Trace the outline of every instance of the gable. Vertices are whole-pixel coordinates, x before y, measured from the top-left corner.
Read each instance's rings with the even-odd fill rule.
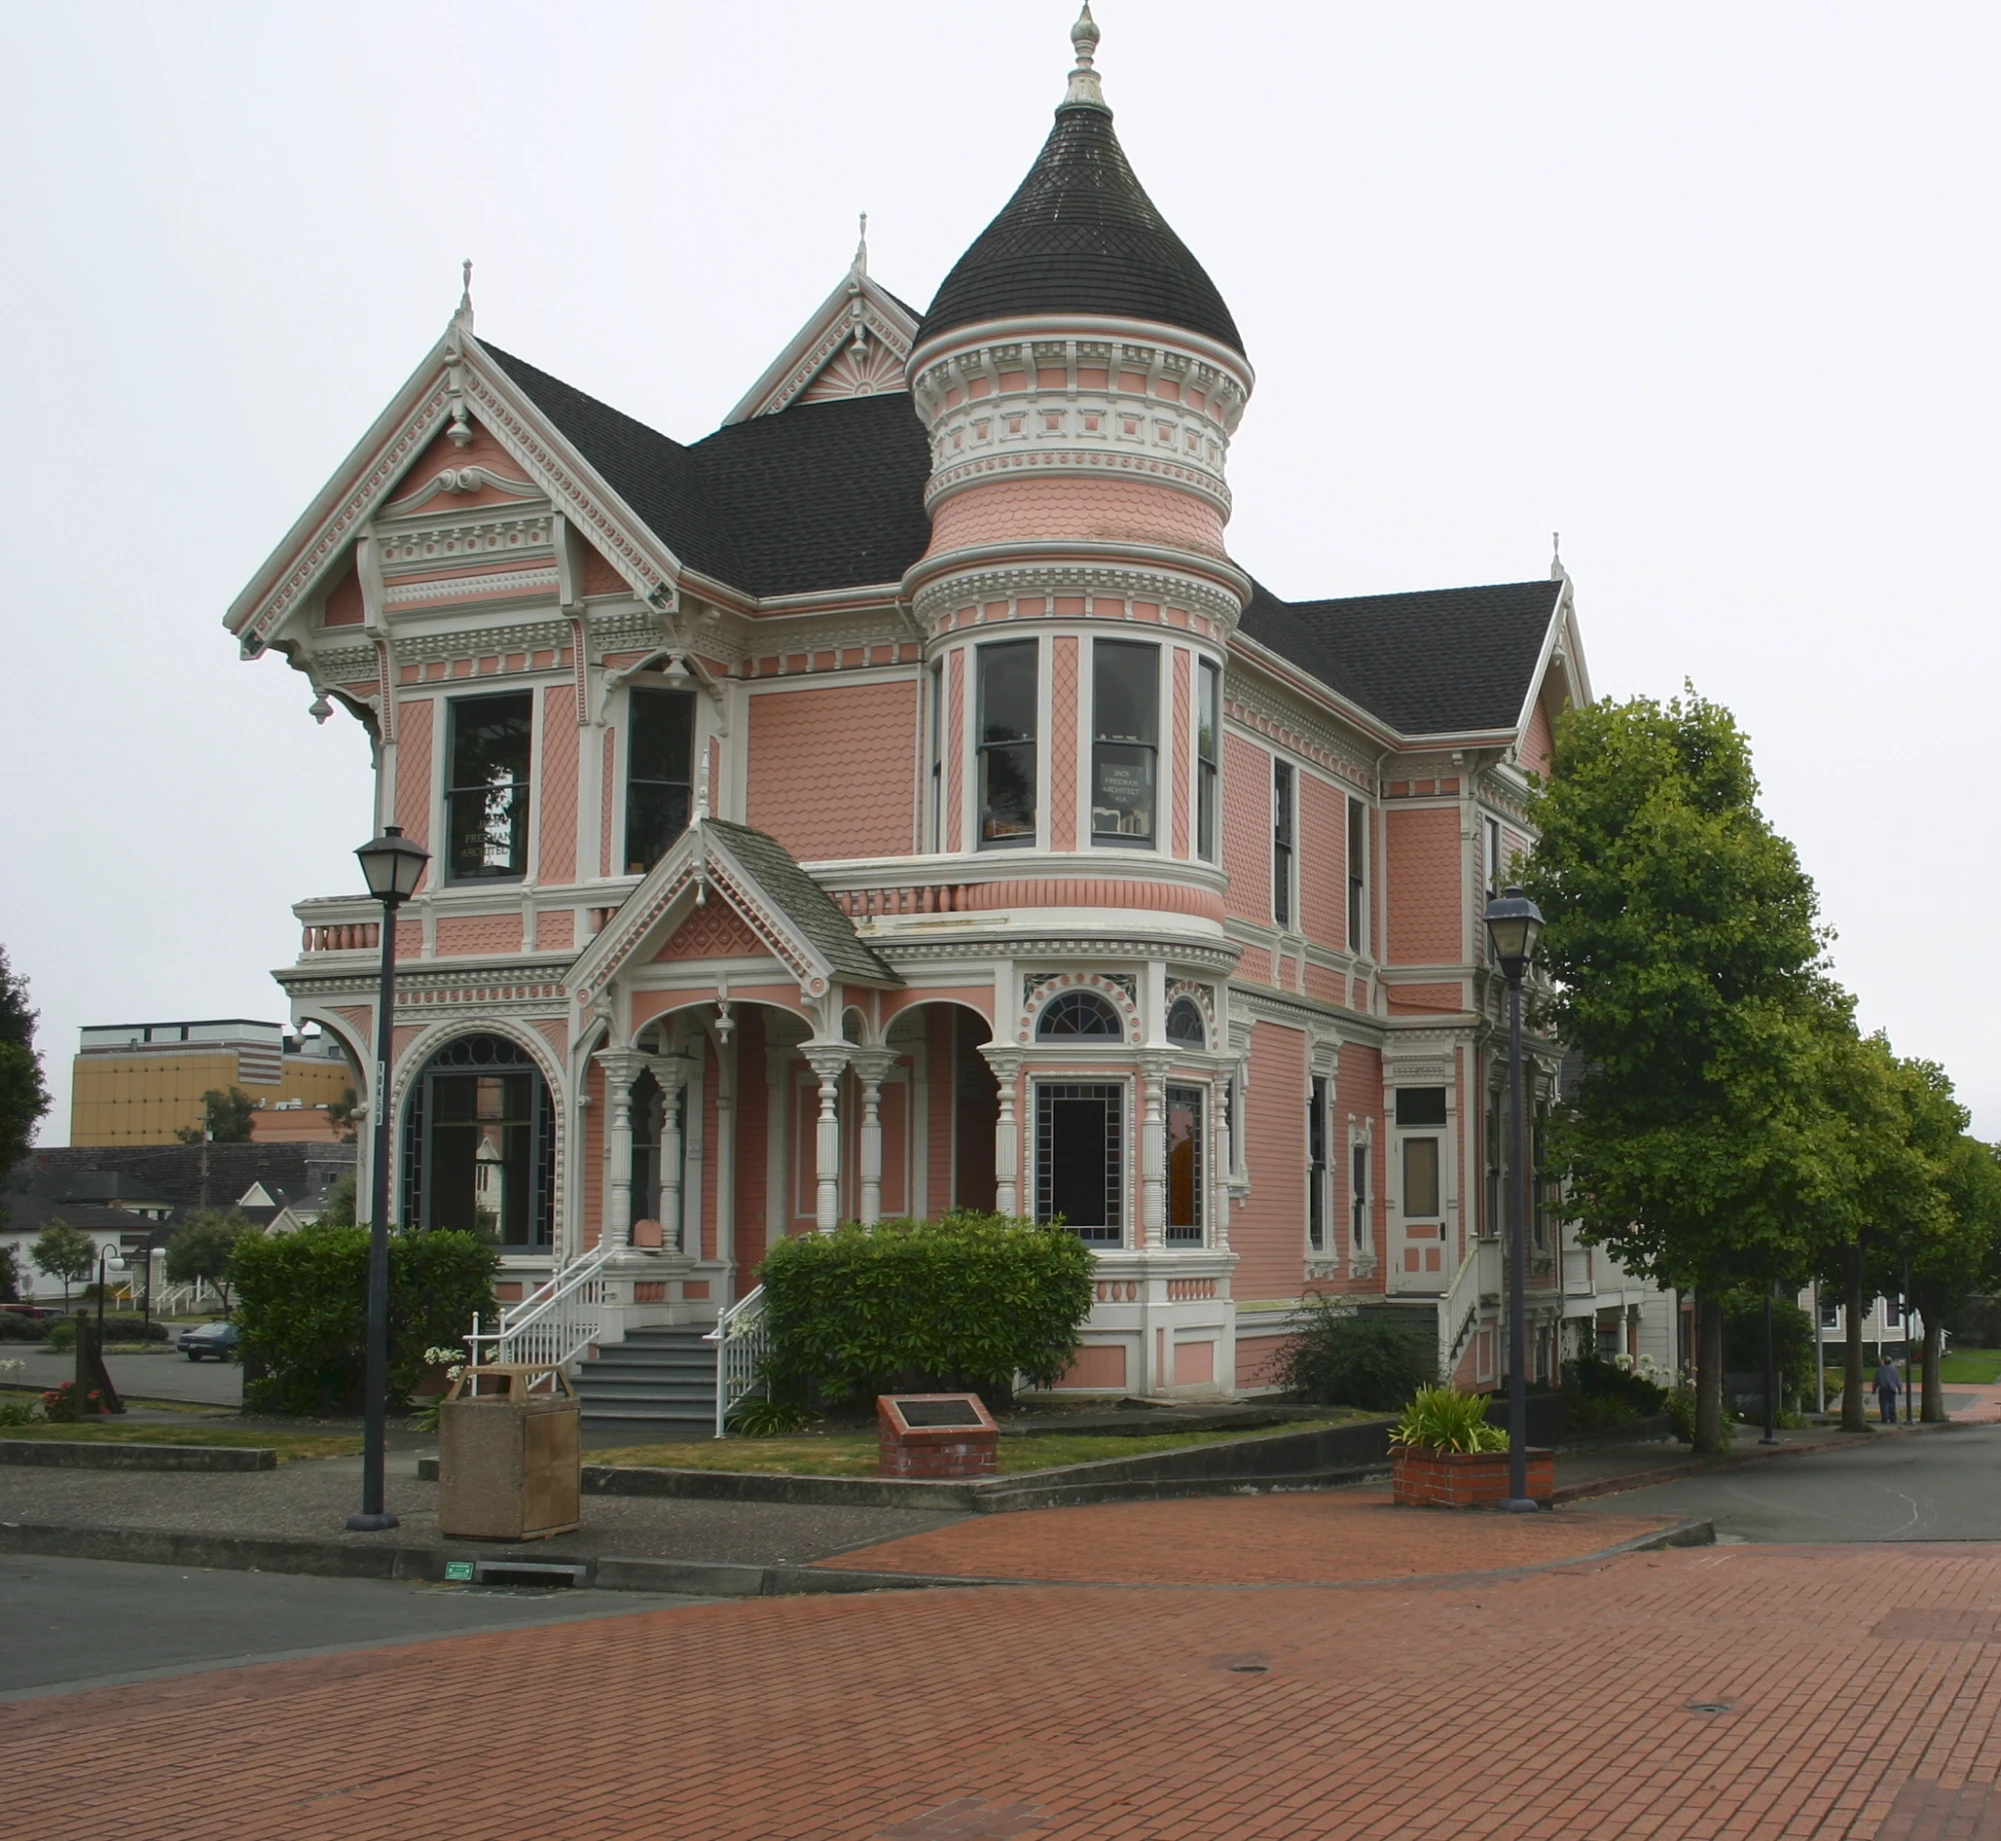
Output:
[[[723,422],[725,429],[756,417],[779,414],[798,403],[906,391],[906,368],[918,329],[918,315],[868,275],[865,243],[847,274]]]
[[[727,901],[711,899],[704,905],[696,905],[653,958],[654,963],[691,961],[704,959],[762,957],[771,954],[771,947],[759,938],[741,914]]]

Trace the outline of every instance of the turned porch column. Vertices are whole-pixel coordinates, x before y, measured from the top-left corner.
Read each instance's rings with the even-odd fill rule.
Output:
[[[620,1254],[630,1248],[632,1216],[631,1172],[632,1156],[631,1088],[641,1068],[642,1058],[630,1049],[600,1050],[594,1058],[605,1071],[609,1111],[607,1143],[610,1164],[605,1218],[601,1224],[600,1244]]]
[[[1016,1216],[1025,1212],[1020,1205],[1019,1130],[1017,1120],[1017,1082],[1023,1058],[1019,1050],[985,1044],[979,1049],[997,1079],[999,1090],[995,1142],[996,1210],[1004,1216]]]
[[[859,1080],[862,1111],[859,1132],[860,1199],[859,1218],[864,1224],[874,1224],[882,1218],[881,1196],[883,1159],[880,1108],[880,1088],[896,1062],[893,1052],[886,1048],[856,1049],[850,1059]]]
[[[1150,1249],[1164,1246],[1165,1182],[1165,1154],[1164,1085],[1171,1059],[1166,1054],[1142,1054],[1143,1124],[1141,1151],[1141,1244]]]
[[[840,1142],[838,1099],[840,1077],[854,1050],[847,1044],[817,1044],[808,1042],[802,1050],[818,1080],[819,1109],[816,1135],[817,1227],[822,1232],[832,1231],[839,1223],[839,1170]]]
[[[693,1063],[678,1053],[649,1057],[646,1062],[661,1092],[662,1110],[658,1149],[659,1191],[659,1215],[663,1250],[677,1252],[683,1249],[683,1144],[679,1101],[692,1073]]]

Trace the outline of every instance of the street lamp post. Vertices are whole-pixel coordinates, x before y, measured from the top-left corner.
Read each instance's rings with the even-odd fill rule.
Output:
[[[371,894],[382,903],[380,975],[375,1038],[369,1256],[364,1381],[364,1461],[361,1511],[347,1518],[346,1527],[354,1531],[379,1531],[397,1527],[397,1517],[386,1511],[384,1485],[389,1324],[389,1190],[391,1127],[389,1076],[393,1030],[397,910],[416,890],[429,859],[427,850],[403,836],[399,826],[387,825],[380,836],[356,850]]]
[[[1503,1506],[1510,1511],[1533,1512],[1538,1506],[1527,1494],[1526,1321],[1526,1223],[1529,1201],[1525,1079],[1522,1034],[1522,992],[1525,973],[1533,958],[1544,917],[1518,886],[1509,886],[1504,895],[1489,902],[1484,918],[1495,956],[1505,976],[1508,988],[1512,1171],[1509,1233],[1509,1497]]]

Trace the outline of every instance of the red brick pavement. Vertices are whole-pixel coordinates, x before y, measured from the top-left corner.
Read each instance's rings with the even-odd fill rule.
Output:
[[[0,1707],[0,1837],[68,1841],[170,1833],[194,1841],[355,1841],[359,1837],[617,1841],[1289,1841],[1298,1838],[1715,1841],[1929,1841],[1952,1834],[1991,1838],[2001,1751],[2001,1549],[1931,1546],[1687,1549],[1481,1579],[1326,1589],[996,1588],[746,1601],[195,1675]]]
[[[1184,1585],[1316,1584],[1496,1570],[1583,1558],[1669,1526],[1674,1518],[1561,1511],[1532,1515],[1394,1507],[1388,1493],[1347,1489],[1241,1498],[1230,1497],[1118,1503],[976,1517],[936,1530],[858,1549],[818,1563],[831,1568],[1048,1582]]]

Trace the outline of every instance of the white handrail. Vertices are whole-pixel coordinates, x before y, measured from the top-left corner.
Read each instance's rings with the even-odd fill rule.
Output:
[[[1492,1238],[1476,1238],[1469,1244],[1466,1254],[1437,1305],[1438,1362],[1441,1383],[1450,1384],[1460,1356],[1472,1333],[1484,1302],[1498,1297],[1500,1289],[1500,1240]]]
[[[610,1286],[603,1274],[613,1249],[602,1244],[585,1257],[560,1270],[515,1305],[502,1307],[495,1332],[481,1333],[477,1314],[468,1342],[474,1364],[532,1362],[564,1367],[602,1336]]]
[[[727,1438],[727,1416],[739,1400],[761,1384],[763,1364],[770,1352],[769,1329],[764,1317],[763,1288],[761,1284],[742,1299],[721,1313],[715,1327],[703,1339],[717,1344],[716,1379],[715,1438]]]

